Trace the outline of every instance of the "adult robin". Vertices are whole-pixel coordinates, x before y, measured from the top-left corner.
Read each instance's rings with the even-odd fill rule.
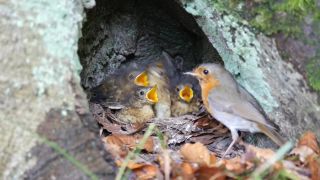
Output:
[[[184,73],[194,76],[199,80],[203,102],[208,112],[216,119],[226,126],[231,131],[232,141],[231,143],[223,155],[222,158],[228,153],[234,144],[239,139],[238,131],[244,131],[253,133],[262,132],[275,142],[279,146],[283,144],[283,140],[272,125],[268,121],[262,109],[257,102],[254,97],[239,85],[232,76],[222,65],[218,64],[209,63],[207,64],[203,64],[197,67],[191,72]]]
[[[176,77],[171,84],[171,113],[173,117],[175,117],[183,115],[194,112],[198,112],[200,108],[200,89],[199,84],[196,79],[193,78],[186,75],[181,74],[181,75]]]

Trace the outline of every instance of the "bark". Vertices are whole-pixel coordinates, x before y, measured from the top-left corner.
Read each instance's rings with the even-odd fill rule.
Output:
[[[113,177],[113,166],[112,161],[107,161],[109,157],[104,150],[98,137],[98,127],[89,112],[86,97],[80,85],[79,72],[81,68],[76,51],[82,23],[84,15],[83,11],[84,5],[90,6],[90,2],[84,4],[80,1],[62,1],[56,2],[36,0],[30,1],[1,1],[0,10],[1,17],[0,26],[0,44],[1,48],[0,63],[0,93],[0,129],[1,133],[0,142],[0,173],[3,179],[46,179],[50,178],[67,179],[89,179],[88,172],[77,166],[60,153],[54,146],[64,150],[80,164],[93,174],[104,179]]]

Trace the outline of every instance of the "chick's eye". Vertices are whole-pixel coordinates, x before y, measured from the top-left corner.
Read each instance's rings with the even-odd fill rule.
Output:
[[[203,72],[206,76],[209,72],[209,71],[205,69],[204,71],[203,69]]]
[[[176,91],[179,92],[181,90],[177,87],[176,86]]]
[[[141,96],[144,95],[144,91],[140,91],[139,93]]]

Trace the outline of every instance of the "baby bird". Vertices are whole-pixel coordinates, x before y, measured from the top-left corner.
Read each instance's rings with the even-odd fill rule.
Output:
[[[153,107],[158,101],[158,95],[156,86],[152,87],[144,87],[144,80],[139,78],[138,75],[142,70],[135,63],[131,63],[126,66],[119,69],[114,73],[112,74],[98,86],[90,90],[90,101],[101,104],[101,105],[110,109],[115,110],[115,116],[120,122],[125,123],[139,123],[144,122],[149,119],[154,117]],[[142,86],[138,86],[135,84],[142,85]]]
[[[135,87],[133,90],[133,94],[129,94],[123,99],[121,103],[125,106],[124,107],[118,111],[115,111],[115,116],[118,121],[122,123],[136,123],[140,124],[145,122],[149,120],[154,117],[155,117],[155,114],[153,110],[152,105],[157,103],[158,101],[158,97],[157,90],[156,86],[155,86],[151,88],[149,87]]]
[[[89,93],[90,99],[92,101],[103,103],[104,107],[115,107],[113,108],[120,107],[118,108],[124,107],[120,103],[126,96],[132,94],[134,88],[138,85],[145,86],[144,79],[138,78],[136,77],[144,70],[135,63],[133,62],[121,67],[112,74],[109,75],[105,80],[101,82],[99,86],[92,88]]]
[[[239,139],[238,131],[244,131],[253,133],[262,132],[275,142],[279,146],[283,144],[283,140],[272,125],[268,123],[263,111],[259,106],[255,98],[239,85],[232,76],[222,65],[210,63],[199,65],[194,71],[185,73],[196,77],[200,83],[203,102],[208,112],[216,119],[226,126],[230,130],[233,140],[225,152],[222,158],[228,153],[234,144]]]
[[[200,88],[199,84],[196,79],[193,78],[185,75],[181,75],[177,77],[175,81],[171,83],[171,102],[172,100],[171,109],[171,113],[173,117],[175,117],[183,115],[194,112],[198,112],[200,108]]]
[[[167,75],[168,70],[169,71],[173,71],[172,67],[166,66],[165,60],[163,56],[164,55],[162,55],[159,60],[156,61],[148,66],[146,70],[141,72],[137,77],[135,77],[136,81],[135,82],[136,85],[145,86],[157,86],[159,100],[157,104],[155,104],[156,117],[159,118],[167,118],[171,116],[171,100],[169,86],[169,79]]]

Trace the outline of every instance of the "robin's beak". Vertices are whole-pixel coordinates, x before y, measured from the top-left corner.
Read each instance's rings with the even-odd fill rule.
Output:
[[[156,84],[154,87],[149,90],[146,94],[146,96],[147,100],[153,103],[157,103],[158,101],[157,86]]]
[[[134,82],[136,85],[145,87],[149,86],[149,84],[148,75],[146,71],[144,71],[137,76],[136,77],[134,81]]]
[[[200,76],[196,73],[192,72],[186,72],[184,73],[183,74],[194,76],[196,77]]]
[[[179,92],[179,97],[183,100],[189,103],[192,99],[193,97],[193,93],[194,95],[192,88],[187,85],[183,87]]]

